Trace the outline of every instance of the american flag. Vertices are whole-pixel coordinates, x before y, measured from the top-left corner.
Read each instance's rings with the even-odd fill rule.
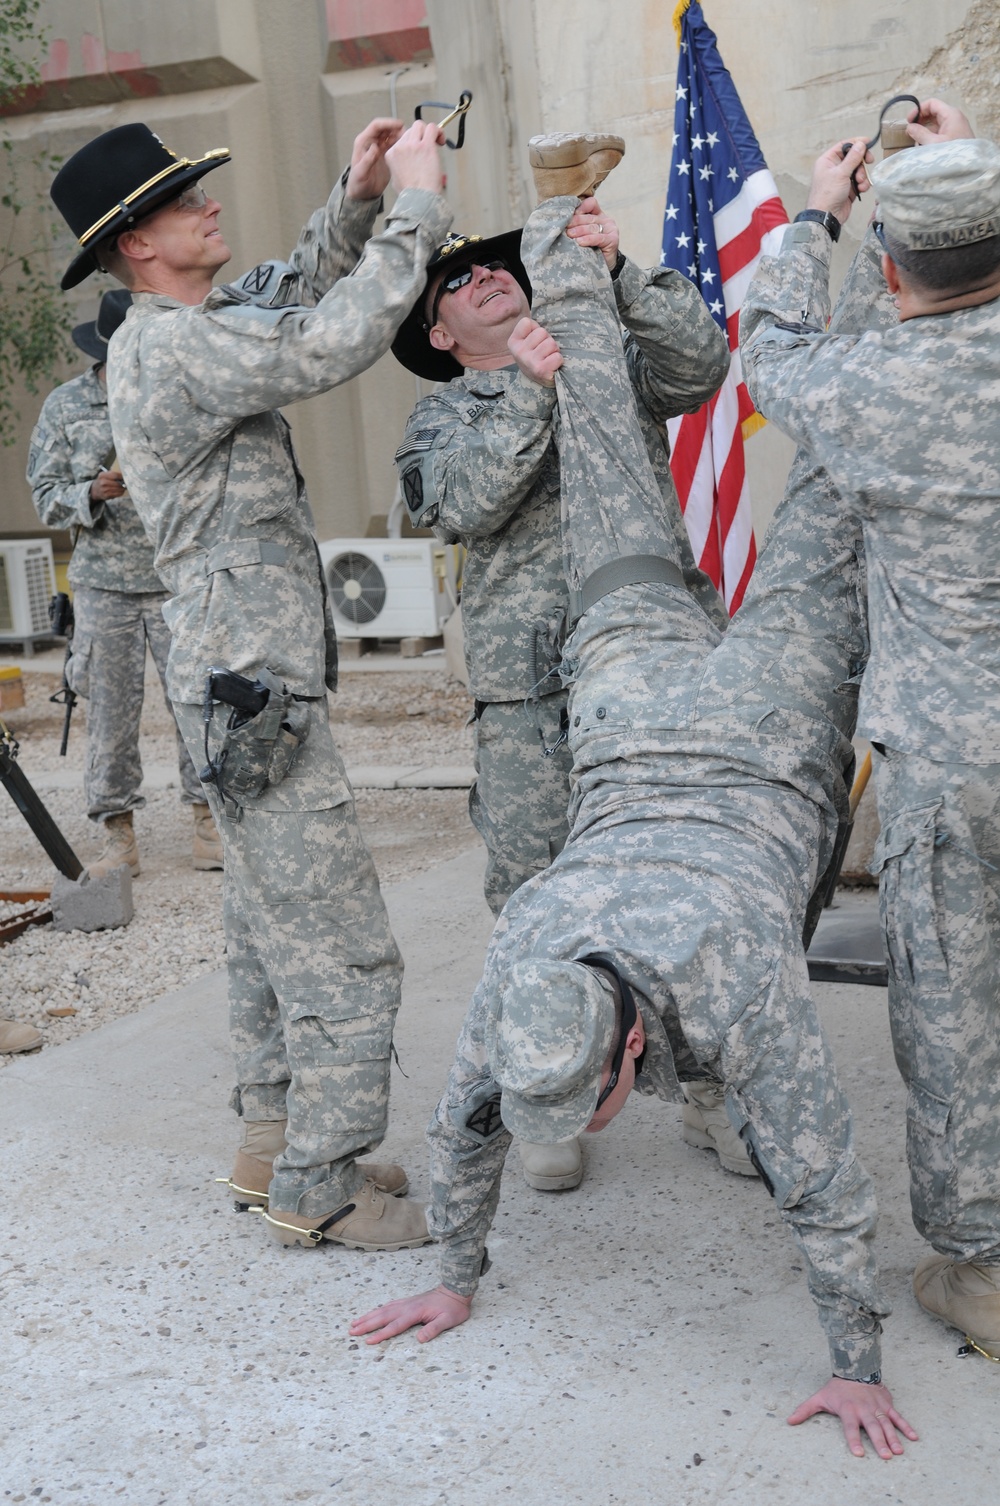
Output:
[[[727,334],[732,355],[729,376],[717,396],[693,415],[686,415],[668,424],[674,479],[697,561],[721,591],[731,614],[739,608],[757,557],[742,447],[745,438],[764,422],[754,410],[743,380],[738,345],[740,305],[761,254],[776,253],[788,218],[758,144],[698,0],[681,0],[673,16],[680,44],[672,156],[664,220],[662,266],[677,269],[697,284],[713,316]]]

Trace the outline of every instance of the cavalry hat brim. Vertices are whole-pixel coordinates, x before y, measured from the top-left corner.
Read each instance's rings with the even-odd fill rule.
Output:
[[[528,275],[520,257],[521,229],[486,238],[452,235],[435,253],[428,265],[427,275],[419,296],[401,326],[391,347],[393,355],[404,367],[428,381],[447,382],[462,374],[463,368],[449,352],[436,350],[430,343],[424,308],[427,289],[432,279],[454,262],[475,260],[484,262],[500,257],[523,288],[530,303],[532,291]]]
[[[89,321],[75,326],[71,333],[72,342],[85,354],[100,362],[106,361],[107,357],[108,342],[104,340],[97,334],[96,321]]]
[[[231,160],[228,151],[222,156],[221,149],[195,161],[178,161],[176,170],[121,208],[121,212],[101,228],[100,234],[78,252],[63,275],[60,284],[61,290],[68,290],[76,286],[92,273],[100,269],[95,254],[96,248],[104,241],[120,234],[157,208],[175,198],[188,186]]]

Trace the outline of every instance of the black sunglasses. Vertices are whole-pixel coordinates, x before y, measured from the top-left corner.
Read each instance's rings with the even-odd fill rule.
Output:
[[[509,270],[505,261],[499,257],[484,262],[475,261],[464,264],[460,270],[454,272],[439,284],[434,297],[430,322],[427,328],[432,328],[436,322],[440,302],[445,293],[454,293],[471,282],[476,266],[492,272]]]

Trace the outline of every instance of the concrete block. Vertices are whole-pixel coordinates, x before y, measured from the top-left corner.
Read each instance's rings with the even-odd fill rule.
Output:
[[[96,879],[85,872],[75,882],[59,874],[53,885],[51,899],[54,929],[61,931],[81,930],[86,932],[122,927],[133,918],[132,875],[126,864]]]
[[[429,650],[443,648],[443,637],[439,636],[420,636],[404,637],[400,639],[400,655],[404,658],[413,658],[421,656]]]
[[[475,771],[473,767],[429,765],[410,773],[400,773],[396,782],[396,788],[425,788],[430,789],[469,788],[475,780]]]

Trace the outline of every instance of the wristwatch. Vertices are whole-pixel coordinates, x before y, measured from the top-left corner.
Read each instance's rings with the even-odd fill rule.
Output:
[[[834,244],[838,241],[841,231],[841,223],[833,212],[807,208],[796,215],[794,223],[811,222],[822,225],[826,230]]]

